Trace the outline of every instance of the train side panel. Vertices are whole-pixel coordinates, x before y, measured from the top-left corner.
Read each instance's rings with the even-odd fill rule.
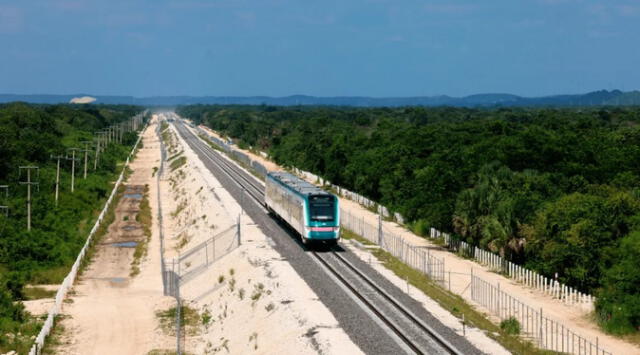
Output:
[[[265,192],[265,204],[271,209],[292,227],[301,235],[306,236],[305,229],[304,227],[306,222],[305,220],[306,216],[305,202],[303,198],[290,191],[280,184],[268,176],[265,180],[266,191]]]

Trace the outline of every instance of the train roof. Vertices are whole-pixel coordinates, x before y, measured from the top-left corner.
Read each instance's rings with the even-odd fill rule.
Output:
[[[303,180],[292,174],[287,172],[269,172],[268,175],[279,181],[288,187],[292,190],[300,194],[305,195],[332,195],[327,192],[316,186],[304,180]]]

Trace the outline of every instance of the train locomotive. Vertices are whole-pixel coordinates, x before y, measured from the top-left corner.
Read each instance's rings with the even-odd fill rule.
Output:
[[[302,241],[305,245],[318,241],[334,246],[340,238],[340,224],[339,201],[337,197],[289,173],[283,172],[269,172],[265,180],[265,205],[270,212],[286,222],[300,234]]]

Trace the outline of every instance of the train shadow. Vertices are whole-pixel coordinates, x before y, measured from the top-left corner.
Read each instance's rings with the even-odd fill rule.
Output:
[[[337,244],[328,243],[320,241],[315,241],[305,244],[302,242],[302,238],[298,232],[294,229],[285,221],[275,214],[269,213],[270,218],[278,224],[288,235],[292,240],[298,244],[298,246],[306,252],[347,252],[339,243]]]

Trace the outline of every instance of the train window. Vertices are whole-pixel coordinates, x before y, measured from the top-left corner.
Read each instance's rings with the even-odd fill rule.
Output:
[[[323,195],[319,196],[309,196],[310,204],[310,214],[311,220],[316,221],[333,221],[335,212],[334,209],[334,196]]]

